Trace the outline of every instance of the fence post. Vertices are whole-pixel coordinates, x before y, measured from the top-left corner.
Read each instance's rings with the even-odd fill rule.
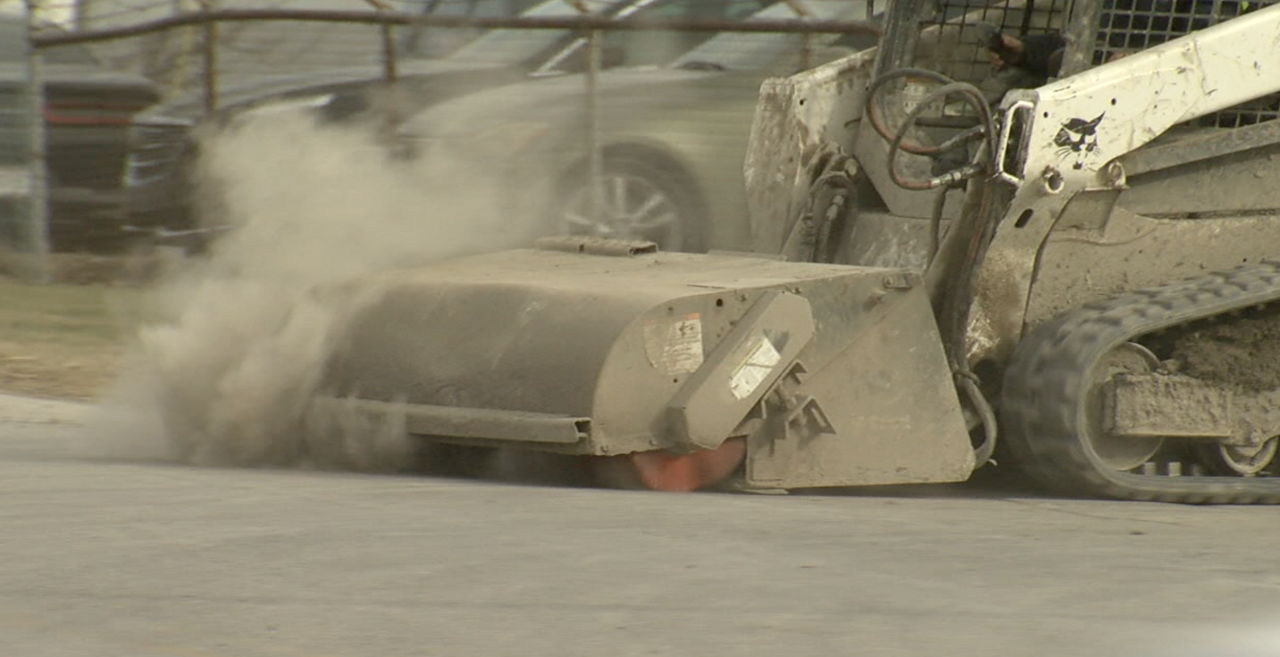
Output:
[[[206,117],[211,116],[217,109],[218,102],[217,91],[217,48],[218,26],[216,21],[209,19],[207,15],[210,10],[213,0],[197,0],[201,12],[206,15],[203,24],[204,30],[202,47],[203,53],[203,67],[204,111]]]
[[[383,72],[384,76],[383,108],[385,137],[390,143],[394,138],[396,128],[399,124],[398,87],[398,65],[393,25],[388,21],[382,21],[379,25],[381,35]],[[364,0],[381,14],[390,11],[394,11],[393,7],[383,0]]]
[[[30,259],[25,259],[20,274],[25,278],[43,284],[51,281],[48,259],[50,248],[48,229],[48,207],[43,76],[41,68],[41,53],[31,45],[31,33],[39,8],[39,0],[27,0],[27,88],[28,104],[26,133],[29,179],[26,207],[27,221],[23,231],[25,238],[21,248]]]
[[[600,30],[591,28],[588,36],[587,49],[587,66],[585,78],[586,90],[586,110],[587,128],[586,143],[588,163],[589,187],[588,213],[591,221],[597,221],[604,208],[603,181],[603,158],[600,149],[600,116],[598,79],[601,66],[601,54],[602,48]]]
[[[800,69],[807,70],[813,68],[813,35],[809,33],[802,34],[802,43]],[[812,12],[803,4],[795,0],[785,0],[787,5],[796,13],[798,17],[805,20],[814,18]]]
[[[85,31],[91,28],[91,19],[92,15],[91,8],[91,0],[75,0],[73,10],[73,26],[76,31]]]

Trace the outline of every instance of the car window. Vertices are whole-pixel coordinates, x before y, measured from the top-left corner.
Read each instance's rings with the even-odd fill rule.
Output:
[[[435,27],[411,27],[404,30],[400,43],[401,54],[432,59],[445,57],[485,34],[488,30],[477,28]],[[424,0],[420,10],[421,15],[483,17],[487,18],[517,16],[536,4],[540,0]]]
[[[75,64],[98,65],[100,60],[86,47],[82,45],[61,45],[56,47],[48,47],[41,50],[43,64]]]
[[[604,47],[611,55],[611,64],[618,66],[641,66],[665,64],[712,38],[715,33],[705,32],[670,32],[645,30],[641,31],[616,31],[605,33]],[[636,14],[637,19],[676,20],[740,19],[749,16],[774,3],[767,0],[733,0],[721,1],[695,0],[677,0],[648,8]]]
[[[703,32],[679,32],[648,30],[626,31],[605,31],[602,44],[602,60],[606,67],[664,65],[711,38],[715,33]],[[659,0],[645,3],[638,3],[629,11],[619,12],[619,18],[652,20],[742,19],[766,7],[775,4],[777,0]],[[585,39],[578,39],[546,65],[541,72],[576,73],[585,70]]]
[[[806,36],[799,34],[765,33],[720,33],[671,63],[674,67],[695,68],[711,65],[731,70],[744,70],[763,71],[773,74],[785,74],[801,68]],[[865,17],[865,0],[805,0],[804,5],[811,12],[813,20],[851,20]],[[789,5],[780,2],[752,15],[751,19],[770,20],[796,19],[797,15]],[[810,43],[829,43],[840,35],[819,35],[810,39]]]
[[[568,30],[532,30],[498,29],[490,31],[453,53],[449,58],[454,60],[497,64],[510,64],[526,62],[555,47],[557,43],[571,39],[573,34]],[[577,16],[581,13],[567,0],[548,0],[526,10],[521,17],[556,17]],[[590,0],[584,3],[594,13],[612,15],[619,8],[632,3],[619,0]]]

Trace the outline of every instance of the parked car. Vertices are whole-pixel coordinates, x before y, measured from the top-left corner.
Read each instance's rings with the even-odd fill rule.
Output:
[[[128,179],[131,215],[139,226],[192,226],[192,164],[198,152],[193,129],[203,118],[221,121],[275,105],[306,106],[324,121],[345,122],[409,116],[426,106],[497,85],[584,70],[586,63],[586,38],[576,30],[491,30],[461,46],[451,45],[442,58],[401,60],[395,96],[397,105],[391,113],[378,102],[386,96],[382,68],[375,66],[335,68],[284,75],[264,75],[221,85],[217,116],[204,118],[203,98],[191,94],[159,105],[136,122]],[[648,18],[735,18],[745,16],[777,0],[599,0],[588,5],[596,13],[619,21]],[[604,41],[605,64],[615,66],[665,63],[711,37],[708,33],[612,32]],[[544,0],[520,14],[527,17],[575,17],[580,13],[569,0]],[[439,31],[420,36],[413,49],[422,53],[425,41]]]
[[[85,45],[69,45],[43,49],[40,72],[43,82],[44,149],[46,156],[48,240],[54,250],[112,251],[128,243],[126,206],[122,183],[131,117],[159,99],[154,84],[142,76],[113,71],[103,65]],[[22,16],[0,16],[0,114],[3,118],[4,147],[0,149],[0,167],[16,172],[30,165],[23,116],[30,111],[27,22]],[[0,239],[9,244],[24,243],[24,212],[20,212],[27,190],[8,194],[0,218]]]
[[[561,232],[653,240],[666,250],[749,249],[742,165],[760,85],[765,77],[787,75],[872,45],[875,40],[860,36],[807,37],[797,34],[727,33],[718,35],[663,67],[618,68],[602,72],[598,78],[599,137],[602,176],[594,199],[589,171],[585,80],[581,74],[517,83],[438,103],[405,121],[398,135],[421,157],[498,157],[515,179],[499,188],[515,195],[508,201],[514,213],[533,206],[544,208],[540,232]],[[850,20],[866,17],[862,0],[805,0],[815,19]],[[791,6],[777,3],[752,15],[756,19],[796,18]]]

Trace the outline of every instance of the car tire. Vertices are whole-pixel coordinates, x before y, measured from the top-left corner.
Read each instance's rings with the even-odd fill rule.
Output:
[[[606,154],[602,168],[601,202],[602,213],[591,213],[591,189],[584,183],[588,177],[584,166],[565,179],[552,212],[551,222],[555,233],[653,241],[664,251],[698,251],[704,249],[704,211],[696,193],[673,166],[663,166],[648,158],[621,154]]]

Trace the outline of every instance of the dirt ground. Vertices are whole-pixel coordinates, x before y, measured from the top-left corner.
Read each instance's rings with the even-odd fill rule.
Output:
[[[54,399],[88,400],[114,377],[124,355],[133,326],[134,311],[145,289],[136,283],[125,283],[108,276],[93,276],[90,284],[67,283],[35,284],[0,275],[0,369],[0,392]]]

